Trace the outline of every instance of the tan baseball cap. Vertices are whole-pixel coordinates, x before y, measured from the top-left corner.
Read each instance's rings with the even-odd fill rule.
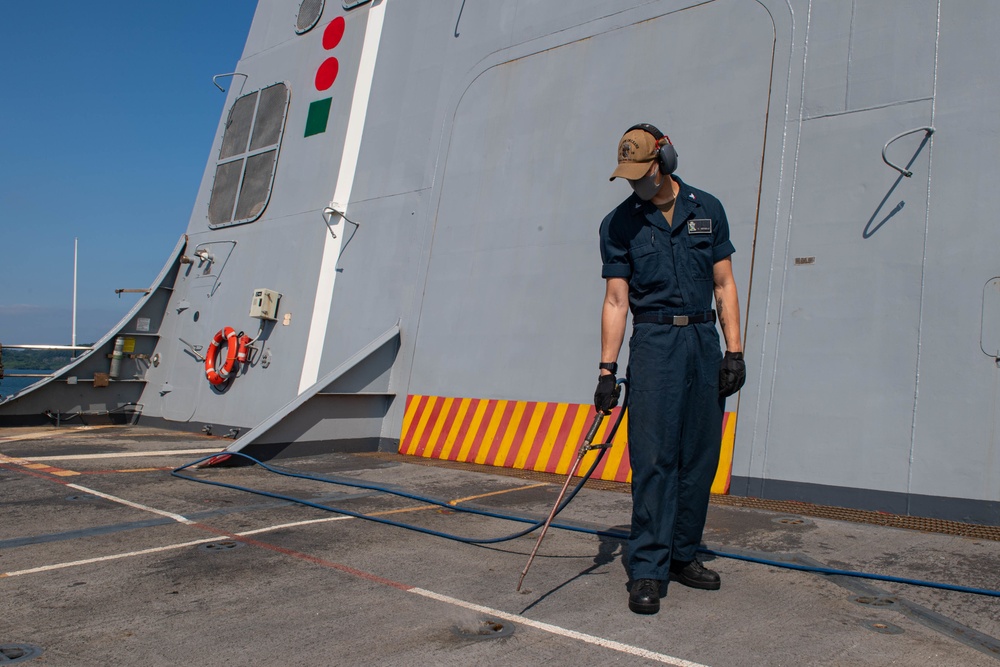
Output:
[[[648,131],[636,129],[626,133],[619,142],[617,155],[618,165],[609,180],[613,180],[618,177],[634,180],[644,177],[649,169],[650,164],[656,159],[658,149],[657,140]]]

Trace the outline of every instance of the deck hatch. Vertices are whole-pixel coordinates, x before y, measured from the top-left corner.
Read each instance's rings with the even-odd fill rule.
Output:
[[[283,83],[276,83],[238,98],[227,117],[208,209],[209,226],[213,228],[251,222],[260,216],[269,201],[289,100],[289,88]]]

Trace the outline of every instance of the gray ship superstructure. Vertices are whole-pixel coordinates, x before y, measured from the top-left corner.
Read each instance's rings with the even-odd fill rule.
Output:
[[[228,97],[189,224],[145,298],[93,350],[54,375],[0,404],[0,419],[9,424],[84,415],[234,435],[233,448],[263,454],[382,448],[431,457],[558,471],[563,449],[575,446],[597,373],[602,281],[596,229],[602,217],[628,194],[628,186],[607,181],[619,135],[635,122],[651,122],[669,134],[680,154],[679,176],[719,197],[729,215],[745,333],[748,382],[729,402],[717,491],[994,524],[1000,523],[1000,454],[997,430],[1000,371],[1000,285],[996,130],[1000,63],[991,44],[1000,22],[1000,5],[984,0],[748,0],[403,2],[261,0],[236,73],[221,79]],[[627,480],[627,460],[620,442],[598,476]],[[214,385],[205,358],[231,373]]]

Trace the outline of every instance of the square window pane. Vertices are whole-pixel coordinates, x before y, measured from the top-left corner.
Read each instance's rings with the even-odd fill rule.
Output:
[[[243,165],[243,160],[236,160],[218,165],[209,206],[209,222],[212,226],[232,221],[232,213]]]
[[[247,158],[247,164],[236,212],[235,219],[240,220],[247,220],[257,218],[266,204],[268,199],[277,151],[271,150]]]
[[[281,133],[288,96],[287,87],[283,84],[276,84],[262,90],[260,94],[260,103],[258,107],[250,150],[254,150],[277,144]]]
[[[258,91],[240,98],[234,103],[228,119],[219,159],[225,159],[246,152],[251,123],[258,93]]]

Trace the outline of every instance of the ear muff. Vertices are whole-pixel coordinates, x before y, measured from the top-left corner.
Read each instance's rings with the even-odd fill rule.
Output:
[[[659,146],[658,157],[661,173],[668,175],[676,171],[678,164],[678,155],[668,136],[665,135],[652,125],[644,123],[639,123],[627,129],[626,134],[633,130],[642,130],[647,132],[655,138]]]

